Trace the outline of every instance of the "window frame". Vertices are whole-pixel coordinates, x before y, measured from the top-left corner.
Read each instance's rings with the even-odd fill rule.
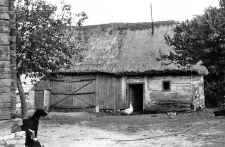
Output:
[[[162,83],[162,91],[165,92],[171,92],[171,80],[163,80]],[[165,90],[165,86],[164,83],[165,83],[168,82],[169,84],[169,89],[167,90]]]

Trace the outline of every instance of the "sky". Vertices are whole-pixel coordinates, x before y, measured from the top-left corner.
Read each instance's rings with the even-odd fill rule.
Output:
[[[153,21],[162,21],[169,20],[182,21],[193,18],[193,16],[203,14],[205,8],[210,6],[214,6],[218,7],[220,1],[216,0],[64,0],[65,3],[71,5],[74,13],[78,13],[82,11],[86,12],[89,18],[85,21],[84,25],[92,25],[110,23],[121,22],[125,23],[146,22],[151,22],[151,11],[150,6],[152,3]],[[52,3],[58,5],[61,0],[46,0]]]

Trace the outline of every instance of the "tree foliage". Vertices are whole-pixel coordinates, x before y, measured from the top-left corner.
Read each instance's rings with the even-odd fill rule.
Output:
[[[187,66],[199,63],[201,63],[209,70],[209,74],[205,78],[205,89],[206,101],[208,105],[213,106],[217,106],[218,103],[222,101],[225,94],[225,32],[225,5],[224,0],[220,0],[220,7],[211,7],[206,8],[203,15],[196,15],[193,19],[182,22],[175,27],[173,31],[173,35],[166,35],[165,38],[168,45],[173,46],[173,51],[169,55],[161,53],[162,60],[168,60],[168,59],[172,62],[183,66]]]
[[[75,54],[77,50],[74,50],[73,46],[67,44],[70,39],[70,34],[64,33],[72,23],[72,19],[73,19],[70,5],[63,5],[59,15],[57,12],[58,9],[56,5],[47,4],[45,0],[31,0],[23,1],[19,0],[16,6],[16,13],[17,17],[16,21],[17,37],[17,66],[19,74],[30,73],[37,76],[42,76],[46,74],[50,70],[55,71],[62,67],[69,65],[71,56]],[[81,21],[78,22],[80,26],[86,15],[85,13],[81,13],[77,15],[82,17]]]
[[[21,95],[20,96],[24,95],[22,89],[18,87],[22,86],[20,80],[20,75],[25,74],[31,77],[42,77],[52,71],[53,72],[58,70],[63,67],[68,68],[71,63],[70,60],[73,55],[79,55],[79,47],[75,44],[71,44],[70,40],[71,34],[67,31],[71,25],[75,23],[75,18],[79,19],[76,23],[79,27],[87,19],[87,15],[83,12],[77,14],[73,14],[71,10],[71,6],[66,4],[62,2],[61,7],[57,7],[56,5],[49,4],[44,0],[17,0],[15,9],[16,15],[16,26],[17,36],[16,40],[17,50],[17,68],[18,88]]]

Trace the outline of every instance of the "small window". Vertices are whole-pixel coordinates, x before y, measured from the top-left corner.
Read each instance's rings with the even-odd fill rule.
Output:
[[[163,81],[162,84],[162,90],[165,91],[171,91],[171,82],[169,81]]]

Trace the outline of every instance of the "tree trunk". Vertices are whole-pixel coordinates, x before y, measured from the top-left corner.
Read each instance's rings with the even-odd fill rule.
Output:
[[[23,89],[21,80],[20,75],[21,74],[17,73],[17,87],[19,92],[21,103],[21,112],[22,118],[26,118],[27,110],[26,96]]]

